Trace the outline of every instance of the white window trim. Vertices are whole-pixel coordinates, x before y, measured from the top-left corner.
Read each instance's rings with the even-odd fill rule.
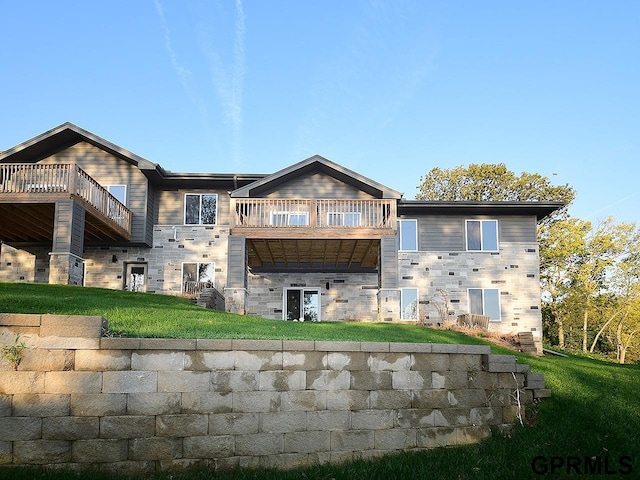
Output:
[[[469,314],[471,309],[470,300],[470,290],[482,290],[482,308],[483,312],[482,315],[485,315],[486,309],[485,299],[486,299],[485,291],[490,290],[496,290],[498,293],[497,297],[498,305],[499,319],[489,319],[490,322],[498,322],[502,321],[501,291],[497,288],[487,288],[471,287],[467,289],[467,298]]]
[[[219,194],[212,192],[204,192],[200,193],[192,192],[188,192],[184,194],[183,225],[188,226],[197,226],[202,225],[207,226],[218,225],[219,211]],[[202,196],[204,195],[216,196],[215,222],[211,224],[202,224]],[[190,224],[186,223],[187,209],[187,202],[186,197],[190,195],[193,196],[199,196],[199,223]],[[203,263],[209,263],[208,261]],[[189,263],[194,263],[192,262],[186,262]]]
[[[419,310],[419,289],[415,287],[405,287],[400,289],[400,316],[401,320],[414,320],[418,321],[420,313]],[[416,294],[416,318],[405,318],[404,314],[404,310],[402,307],[404,303],[404,296],[406,290],[415,290]]]
[[[414,251],[419,251],[418,236],[418,224],[417,219],[398,219],[399,226],[398,224],[399,244],[399,251],[408,251],[406,252]],[[406,250],[402,248],[403,243],[402,232],[402,228],[401,226],[402,222],[415,222],[415,241],[416,249]]]
[[[352,211],[344,212],[335,212],[329,211],[331,212],[327,212],[327,226],[338,226],[350,228],[359,227],[361,226],[361,212]],[[357,224],[353,225],[345,226],[344,219],[346,214],[355,215],[357,219]],[[336,216],[340,216],[342,219],[342,223],[339,225],[330,225],[329,219],[332,215]]]
[[[128,190],[127,185],[123,184],[109,184],[107,185],[103,185],[104,188],[112,195],[117,199],[113,194],[110,189],[112,187],[123,187],[124,189],[124,201],[118,199],[122,204],[126,206],[127,205],[128,197]]]
[[[305,292],[310,291],[316,292],[318,296],[318,318],[317,322],[322,322],[322,289],[314,287],[283,287],[282,308],[282,319],[287,321],[287,294],[289,290],[294,290],[301,291],[302,298]],[[303,314],[303,305],[301,305],[302,311]]]
[[[211,281],[212,284],[215,288],[215,262],[208,262],[188,261],[183,261],[181,264],[181,275],[180,279],[181,285],[181,293],[184,293],[184,283],[185,285],[184,276],[184,264],[196,264],[196,271],[199,271],[199,266],[203,264],[211,264],[213,268],[213,277]]]
[[[301,212],[293,211],[270,211],[270,226],[285,227],[298,227],[309,226],[309,213],[305,211],[299,211]],[[303,225],[295,224],[297,225],[291,225],[290,221],[291,215],[295,215],[304,216],[305,220],[305,224]],[[274,221],[274,217],[281,215],[286,215],[286,224],[282,225],[277,225]]]
[[[499,238],[499,227],[497,219],[465,219],[465,247],[466,251],[473,252],[499,252],[500,241]],[[482,225],[485,222],[491,222],[495,223],[496,241],[497,249],[493,250],[485,249],[484,246],[483,232]],[[469,250],[468,233],[468,222],[480,222],[480,238],[481,248],[478,250]]]

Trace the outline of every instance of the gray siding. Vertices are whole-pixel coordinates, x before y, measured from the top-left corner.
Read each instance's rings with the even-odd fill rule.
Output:
[[[231,235],[228,239],[228,263],[227,286],[230,288],[246,288],[246,246],[245,237],[241,235]]]
[[[109,185],[127,185],[127,206],[132,212],[132,243],[148,242],[146,217],[147,213],[147,205],[148,183],[147,179],[137,167],[102,150],[86,142],[81,142],[38,162],[48,164],[75,163],[99,183],[104,186]]]
[[[200,194],[218,194],[217,209],[217,225],[229,225],[230,198],[226,190],[216,189],[182,189],[178,190],[166,190],[158,191],[156,199],[157,209],[157,218],[155,223],[159,225],[184,225],[184,208],[185,194],[189,193]]]
[[[380,251],[381,261],[380,268],[381,288],[398,288],[398,251],[397,236],[382,236],[380,243]]]
[[[465,219],[494,219],[498,220],[499,243],[528,243],[537,242],[537,225],[535,216],[457,216],[426,215],[415,217],[418,221],[418,237],[419,251],[466,251],[465,240]],[[413,218],[404,216],[401,218]]]
[[[148,245],[153,245],[153,238],[154,234],[153,227],[157,214],[157,193],[155,189],[150,186],[148,192],[146,210],[145,223],[146,235],[145,240]]]
[[[343,183],[335,178],[321,172],[316,171],[302,175],[271,190],[261,195],[261,197],[272,198],[290,198],[313,199],[372,199],[374,197],[350,185]]]
[[[69,252],[79,257],[83,255],[85,217],[85,211],[83,207],[71,200],[62,200],[55,203],[55,222],[52,246],[52,251],[62,253]]]

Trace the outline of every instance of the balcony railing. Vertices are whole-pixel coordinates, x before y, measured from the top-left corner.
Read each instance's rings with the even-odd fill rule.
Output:
[[[394,229],[396,225],[396,203],[392,200],[349,200],[327,199],[312,200],[306,199],[235,199],[235,207],[232,214],[232,228],[245,227],[251,227],[264,228],[269,227],[280,228],[284,227],[305,228],[341,228],[345,229],[364,228],[373,228]]]
[[[77,196],[92,206],[129,234],[131,230],[131,211],[107,190],[75,164],[0,164],[0,194],[31,194],[35,196],[43,194],[67,194]]]

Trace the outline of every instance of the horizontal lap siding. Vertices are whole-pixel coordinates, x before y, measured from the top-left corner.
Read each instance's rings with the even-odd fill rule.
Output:
[[[217,207],[217,225],[229,225],[229,218],[230,200],[227,191],[222,189],[181,189],[169,191],[167,190],[157,192],[157,220],[155,223],[159,225],[184,225],[184,208],[185,194],[218,194]]]
[[[132,235],[131,242],[148,242],[146,221],[147,210],[148,181],[144,175],[137,167],[102,150],[86,142],[81,142],[38,162],[48,164],[75,163],[90,176],[103,186],[110,185],[127,185],[127,206],[132,212]]]
[[[372,199],[374,197],[354,187],[321,172],[312,172],[300,176],[290,181],[283,184],[259,196],[269,198],[290,198],[313,199]]]

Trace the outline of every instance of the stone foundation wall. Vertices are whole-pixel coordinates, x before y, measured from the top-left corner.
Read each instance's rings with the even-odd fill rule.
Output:
[[[18,465],[56,465],[75,469],[94,468],[117,473],[146,474],[160,470],[175,471],[197,466],[218,470],[253,467],[286,468],[375,457],[390,453],[477,442],[516,422],[526,403],[548,395],[542,375],[531,373],[527,365],[517,364],[514,356],[492,355],[486,346],[312,341],[101,338],[106,321],[99,317],[0,314],[0,345],[13,344],[17,332],[28,346],[17,368],[0,359],[0,469]]]

